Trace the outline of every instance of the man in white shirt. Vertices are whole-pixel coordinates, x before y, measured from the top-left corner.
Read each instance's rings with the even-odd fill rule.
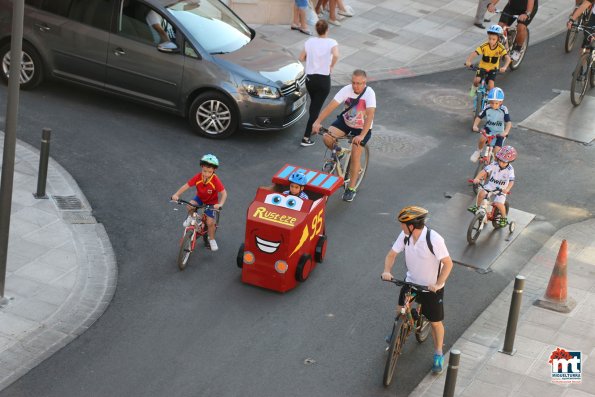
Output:
[[[384,271],[381,276],[383,280],[393,280],[391,270],[399,253],[404,251],[407,270],[406,282],[426,286],[431,292],[418,291],[415,300],[422,305],[421,313],[430,321],[435,350],[433,360],[432,372],[440,374],[443,370],[444,358],[442,349],[444,338],[444,331],[443,320],[444,316],[443,303],[444,285],[452,269],[453,265],[443,238],[436,232],[425,227],[425,220],[429,211],[421,207],[415,206],[407,206],[400,211],[397,218],[401,225],[402,231],[385,258]],[[404,286],[400,291],[398,313],[404,303],[404,297],[409,288]]]
[[[327,117],[343,102],[345,108],[341,115],[334,121],[329,129],[331,135],[324,135],[324,143],[330,149],[336,152],[335,143],[335,138],[346,136],[353,136],[350,164],[350,183],[343,196],[344,201],[352,202],[356,194],[355,187],[361,167],[361,156],[362,148],[371,137],[373,121],[376,108],[376,99],[374,89],[366,86],[367,76],[365,71],[358,69],[352,73],[352,83],[342,88],[322,111],[313,125],[313,132],[319,133],[322,121]]]

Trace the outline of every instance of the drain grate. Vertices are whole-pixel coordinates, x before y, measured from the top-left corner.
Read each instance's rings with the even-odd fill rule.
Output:
[[[80,199],[75,196],[53,196],[52,194],[52,198],[56,204],[59,210],[71,211],[74,210],[81,210],[84,208],[82,203]]]
[[[66,212],[62,212],[62,217],[65,222],[72,224],[93,224],[97,223],[96,219],[93,217],[89,211],[70,211]]]

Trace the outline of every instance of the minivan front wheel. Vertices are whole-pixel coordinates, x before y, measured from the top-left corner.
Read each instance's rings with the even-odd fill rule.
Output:
[[[222,94],[217,92],[206,92],[199,95],[193,102],[190,108],[189,117],[190,124],[199,134],[209,138],[220,139],[226,138],[236,131],[238,123],[238,117],[237,112],[232,101]]]
[[[28,43],[24,42],[22,45],[22,53],[20,77],[20,88],[25,90],[34,88],[42,82],[43,78],[43,67],[41,58],[35,49]],[[0,76],[3,82],[7,84],[11,63],[10,54],[10,42],[0,48],[1,70]]]

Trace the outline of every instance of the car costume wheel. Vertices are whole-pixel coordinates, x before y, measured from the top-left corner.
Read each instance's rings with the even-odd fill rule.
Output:
[[[304,282],[308,278],[310,273],[312,269],[312,259],[310,254],[302,254],[298,262],[296,270],[296,280],[300,282]]]
[[[245,245],[246,244],[242,243],[239,248],[236,259],[236,263],[238,267],[239,268],[243,268],[243,263],[244,249]]]
[[[41,83],[43,79],[43,64],[38,53],[30,44],[23,42],[22,49],[21,67],[20,76],[20,88],[24,90],[31,89],[35,87]],[[10,43],[6,43],[0,50],[0,57],[2,64],[2,68],[0,76],[7,85],[11,63],[10,54]]]
[[[201,94],[192,102],[188,116],[189,121],[193,129],[201,135],[210,138],[219,139],[223,139],[228,137],[238,129],[238,113],[234,103],[222,93],[216,92],[206,92]]]
[[[319,263],[322,263],[324,259],[326,251],[327,243],[327,236],[325,235],[321,235],[318,240],[316,244],[315,251],[315,261]]]

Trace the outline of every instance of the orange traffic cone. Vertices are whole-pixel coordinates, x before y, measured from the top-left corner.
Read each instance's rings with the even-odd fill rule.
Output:
[[[567,297],[567,269],[568,247],[567,241],[563,240],[560,247],[556,260],[544,297],[535,301],[534,304],[544,308],[560,312],[568,313],[575,307],[576,303],[573,299]]]

